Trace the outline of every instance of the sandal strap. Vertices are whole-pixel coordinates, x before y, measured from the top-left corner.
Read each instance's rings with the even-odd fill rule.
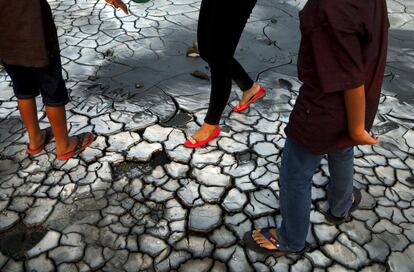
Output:
[[[27,146],[27,150],[29,153],[29,154],[41,152],[49,143],[53,137],[53,135],[52,131],[50,127],[47,127],[47,128],[40,130],[45,134],[43,143],[37,148],[36,149],[32,149],[29,147],[29,143]]]
[[[362,199],[362,195],[360,189],[359,189],[354,186],[353,189],[353,194],[354,200],[351,207],[349,212],[352,212],[357,209]]]
[[[77,156],[82,150],[83,142],[85,138],[86,135],[88,135],[88,133],[82,133],[77,135],[76,134],[77,142],[77,143],[73,151]]]
[[[188,136],[187,138],[192,144],[196,144],[197,142],[192,136]]]
[[[265,229],[261,229],[260,232],[263,236],[277,248],[281,247],[279,245],[279,243],[277,237],[276,237],[270,232],[270,228],[263,228]]]

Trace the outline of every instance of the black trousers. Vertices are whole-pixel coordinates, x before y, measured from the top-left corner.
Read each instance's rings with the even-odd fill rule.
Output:
[[[211,72],[211,93],[209,107],[205,120],[206,123],[213,125],[219,124],[220,119],[229,98],[233,79],[243,92],[248,90],[253,86],[254,82],[234,57],[235,51],[246,23],[256,3],[256,0],[202,0],[199,17],[198,26],[198,45],[200,56],[209,64]]]

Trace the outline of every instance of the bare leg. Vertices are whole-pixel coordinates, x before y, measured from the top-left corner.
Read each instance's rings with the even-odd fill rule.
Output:
[[[37,110],[35,98],[29,99],[18,99],[18,106],[22,121],[28,133],[29,143],[29,149],[36,149],[40,147],[44,143],[45,137],[45,133],[40,130],[39,123],[37,115]]]
[[[194,134],[193,138],[197,141],[203,140],[209,137],[214,131],[217,127],[219,125],[213,125],[209,124],[205,121],[198,131]],[[260,85],[256,83],[254,83],[252,87],[250,89],[243,92],[243,96],[239,103],[241,105],[248,103],[251,98],[260,90]]]
[[[250,100],[260,89],[260,85],[256,83],[254,83],[252,87],[248,90],[244,91],[243,94],[242,98],[239,102],[240,107],[241,106],[247,104]]]
[[[67,153],[71,151],[76,147],[77,141],[76,137],[69,137],[68,135],[65,106],[54,107],[46,106],[46,111],[56,142],[56,151],[57,155],[62,155]],[[85,137],[84,142],[88,141],[87,137]]]

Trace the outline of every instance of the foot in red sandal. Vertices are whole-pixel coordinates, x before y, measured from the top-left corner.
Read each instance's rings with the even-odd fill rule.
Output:
[[[241,105],[241,104],[233,108],[234,113],[235,112],[241,112],[245,110],[250,107],[251,104],[262,98],[266,95],[266,91],[265,91],[264,87],[263,87],[259,85],[259,88],[257,92],[249,99],[247,103]]]
[[[76,137],[76,144],[73,150],[64,154],[60,155],[57,155],[57,159],[62,161],[67,160],[76,156],[83,152],[94,140],[95,138],[94,134],[90,132],[86,132],[88,133],[82,133],[78,135],[74,136]]]
[[[192,148],[202,147],[206,145],[211,141],[219,136],[220,132],[220,128],[217,126],[213,132],[205,139],[201,140],[195,140],[193,137],[189,136],[184,144],[185,147]]]
[[[51,129],[50,127],[48,128],[42,130],[42,131],[44,134],[44,140],[42,144],[38,147],[34,149],[30,148],[30,147],[28,144],[26,151],[29,155],[36,155],[43,151],[48,143],[53,139],[53,134]]]

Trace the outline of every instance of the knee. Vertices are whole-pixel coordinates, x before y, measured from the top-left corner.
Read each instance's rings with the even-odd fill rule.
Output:
[[[213,57],[212,55],[208,62],[212,73],[219,74],[227,75],[228,76],[232,74],[232,64],[231,59],[225,58],[227,57],[218,56],[214,55]]]

